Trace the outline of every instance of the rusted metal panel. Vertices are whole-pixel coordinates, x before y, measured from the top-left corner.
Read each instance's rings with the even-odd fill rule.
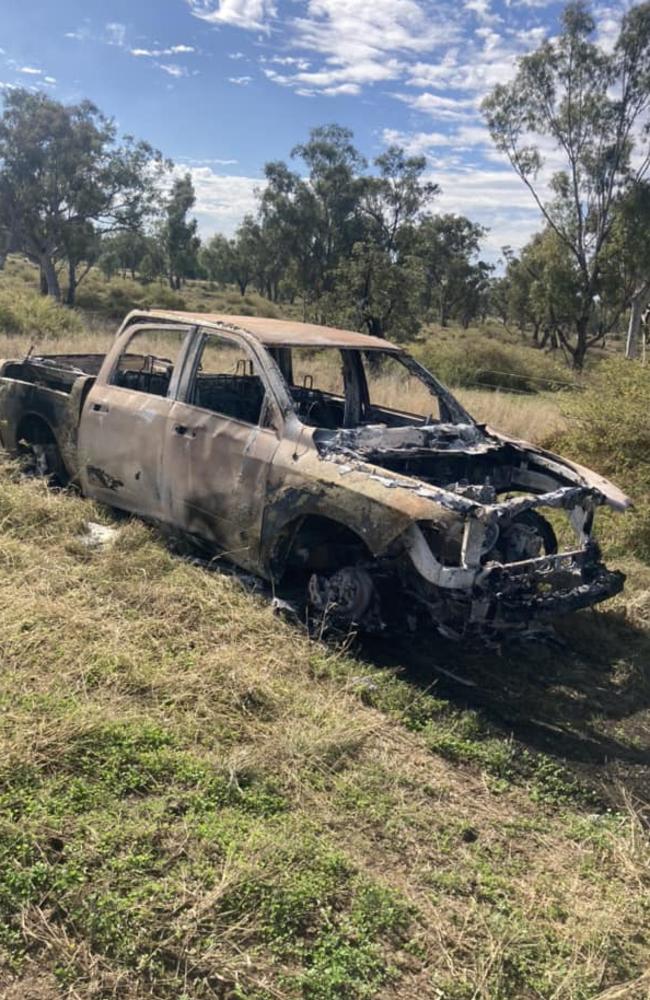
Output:
[[[170,411],[164,452],[166,506],[169,520],[179,528],[210,542],[247,569],[258,569],[261,523],[264,510],[268,475],[279,442],[275,431],[230,419],[181,402],[175,402]]]
[[[135,311],[126,319],[125,323],[131,322],[133,317],[149,321],[159,319],[192,323],[251,334],[261,343],[270,346],[293,346],[355,348],[361,350],[389,350],[401,353],[402,349],[386,340],[357,332],[312,324],[286,320],[223,314],[215,314],[160,310]]]

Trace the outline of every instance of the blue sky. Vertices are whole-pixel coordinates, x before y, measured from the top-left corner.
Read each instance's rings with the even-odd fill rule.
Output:
[[[490,227],[486,250],[493,258],[504,243],[519,247],[538,226],[539,219],[527,192],[492,146],[477,106],[492,86],[513,76],[516,58],[556,31],[562,4],[543,0],[246,0],[11,0],[3,0],[0,34],[0,86],[40,86],[64,103],[88,97],[117,121],[120,130],[149,140],[192,174],[197,194],[197,211],[203,236],[219,230],[230,234],[245,212],[253,210],[265,160],[288,157],[292,146],[306,139],[310,127],[334,121],[352,127],[358,147],[370,160],[393,141],[427,157],[429,173],[443,188],[435,209],[462,213]],[[622,7],[594,6],[601,42],[611,45]]]

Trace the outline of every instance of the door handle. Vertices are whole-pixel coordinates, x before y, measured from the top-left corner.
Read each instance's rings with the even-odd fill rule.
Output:
[[[107,405],[100,403],[93,403],[92,408],[94,412],[108,413],[109,409]]]
[[[186,425],[178,424],[179,425],[174,425],[173,429],[174,433],[180,436],[184,436],[190,438],[196,437],[196,429],[190,427]]]

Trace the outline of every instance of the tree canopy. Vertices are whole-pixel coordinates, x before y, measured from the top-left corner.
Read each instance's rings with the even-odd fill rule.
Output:
[[[41,268],[43,287],[58,300],[61,296],[56,262],[63,257],[67,259],[69,276],[68,302],[73,303],[79,262],[97,257],[99,234],[110,230],[138,228],[154,205],[157,178],[166,166],[160,153],[147,143],[127,136],[118,144],[114,123],[88,101],[66,106],[39,93],[17,88],[5,94],[4,111],[0,120],[0,226],[6,251],[20,251]]]
[[[556,330],[575,367],[582,368],[587,350],[602,336],[593,321],[601,295],[604,268],[621,202],[634,196],[650,165],[647,114],[650,103],[650,2],[633,7],[622,19],[619,35],[610,52],[595,43],[595,20],[583,0],[578,0],[565,7],[559,37],[544,42],[536,51],[520,59],[517,73],[511,83],[498,85],[482,105],[493,139],[532,194],[552,237],[568,256],[575,273],[575,308]],[[560,159],[561,167],[548,176],[545,170],[545,151]]]

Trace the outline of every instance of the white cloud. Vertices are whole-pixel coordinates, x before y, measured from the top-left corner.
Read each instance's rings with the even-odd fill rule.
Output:
[[[231,53],[228,53],[228,57],[233,60],[239,60],[247,58],[244,53],[240,51],[236,51]]]
[[[138,48],[133,48],[129,50],[131,55],[135,57],[142,57],[159,58],[163,56],[192,53],[196,51],[194,47],[182,44],[178,44],[170,47],[154,49]]]
[[[301,70],[309,68],[310,62],[304,59],[288,56],[274,56],[269,61],[275,64],[289,66],[295,66]]]
[[[126,28],[124,24],[117,22],[110,22],[105,25],[105,34],[107,43],[121,48],[125,46],[126,32]]]
[[[276,10],[272,0],[216,0],[187,0],[192,13],[197,17],[214,24],[227,24],[248,30],[256,30],[268,32],[269,28],[268,21],[276,16]]]
[[[428,92],[417,95],[398,93],[392,95],[407,104],[414,110],[419,111],[439,120],[457,121],[475,119],[478,113],[475,100],[471,99],[450,97]]]
[[[435,170],[430,177],[441,186],[442,192],[435,200],[435,211],[465,215],[490,230],[484,241],[489,259],[496,259],[502,246],[509,245],[517,249],[521,248],[540,227],[540,214],[523,184],[511,169],[474,168],[452,166]]]
[[[508,82],[515,76],[517,69],[517,59],[538,46],[548,34],[547,28],[537,26],[524,29],[509,27],[498,30],[491,24],[484,24],[468,34],[464,46],[452,46],[447,49],[442,59],[434,62],[417,61],[409,66],[406,83],[415,89],[433,88],[437,90],[458,92],[471,96],[477,109],[481,100],[496,84]],[[411,107],[437,115],[437,109],[432,105],[426,107],[426,96],[420,95],[420,107],[414,101]]]
[[[501,16],[492,12],[490,6],[491,0],[465,0],[464,6],[465,10],[472,12],[476,15],[479,20],[485,23],[498,23],[504,21]]]
[[[329,65],[319,70],[313,71],[303,70],[289,75],[280,73],[270,68],[264,69],[265,76],[274,82],[285,86],[296,87],[312,92],[320,92],[329,95],[337,93],[359,94],[363,85],[393,79],[400,75],[401,66],[397,60],[388,59],[382,62],[370,60],[343,66]]]
[[[57,81],[55,77],[49,76],[45,76],[44,78],[44,82],[52,86],[56,85]]]
[[[252,80],[252,76],[241,76],[237,77],[229,77],[227,82],[237,85],[243,86],[247,86]]]
[[[278,55],[260,61],[283,67],[284,72],[267,72],[268,78],[279,85],[292,87],[302,94],[358,94],[365,85],[399,78],[413,54],[430,52],[459,37],[451,7],[445,8],[445,0],[434,14],[433,8],[415,0],[315,0],[306,0],[304,13],[286,18],[282,25],[284,47],[299,50],[297,54]],[[225,23],[248,29],[270,32],[277,14],[273,0],[187,0],[194,15],[214,24]],[[315,53],[322,64],[312,70],[305,51]]]
[[[27,75],[34,75],[38,76],[42,75],[42,70],[34,67],[28,66],[23,66],[18,68],[17,72]]]
[[[216,173],[208,166],[190,166],[189,169],[196,195],[195,213],[198,219],[201,235],[205,238],[218,231],[230,237],[246,214],[255,212],[257,207],[255,191],[264,187],[264,182],[258,179],[244,176],[228,176]],[[185,167],[177,168],[177,173],[181,176],[189,170]]]
[[[239,161],[235,159],[207,158],[194,158],[181,156],[177,158],[180,162],[184,162],[190,165],[194,166],[217,165],[221,166],[230,165],[236,165]]]
[[[385,129],[383,133],[383,139],[386,144],[396,144],[401,146],[411,155],[420,155],[435,156],[438,149],[443,148],[464,152],[475,147],[485,147],[488,152],[492,152],[492,142],[488,131],[483,125],[471,125],[458,127],[452,132],[442,132],[438,131],[407,133],[392,129]]]
[[[169,75],[175,78],[179,78],[187,76],[188,72],[186,67],[175,64],[164,64],[156,64],[159,68]]]
[[[91,36],[89,28],[85,26],[72,31],[65,32],[64,37],[78,41],[87,41]]]
[[[276,80],[280,83],[330,92],[356,93],[365,85],[399,78],[404,73],[407,61],[415,54],[424,53],[448,44],[458,36],[458,30],[451,14],[440,5],[436,14],[412,0],[347,0],[308,0],[306,14],[290,22],[292,45],[316,53],[324,60],[320,70],[308,72],[301,68],[297,73]]]

